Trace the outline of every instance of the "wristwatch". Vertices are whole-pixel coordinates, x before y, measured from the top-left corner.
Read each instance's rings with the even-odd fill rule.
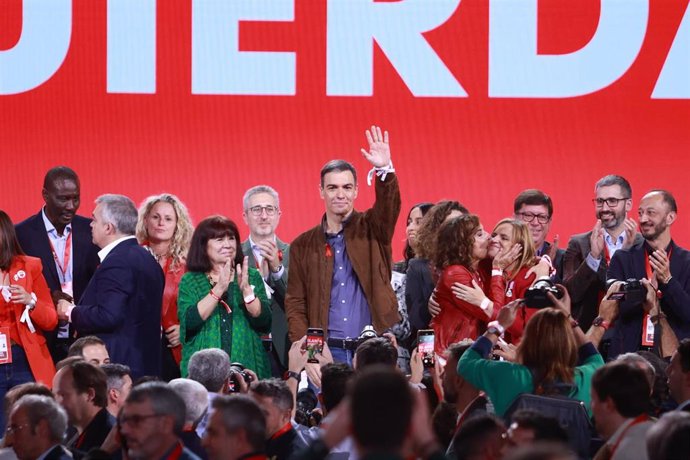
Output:
[[[299,383],[301,380],[301,374],[293,371],[289,370],[285,372],[283,376],[283,380],[287,381],[291,378],[293,378]]]
[[[600,316],[598,316],[593,320],[592,325],[592,326],[596,326],[601,327],[605,330],[606,330],[610,327],[610,323]]]
[[[486,332],[501,337],[505,331],[505,328],[498,323],[498,321],[493,321],[488,324],[488,326]]]

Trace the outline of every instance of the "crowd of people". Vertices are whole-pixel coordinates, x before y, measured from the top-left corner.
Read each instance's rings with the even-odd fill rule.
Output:
[[[525,190],[515,198],[513,214],[490,226],[457,201],[421,202],[408,211],[404,258],[395,261],[390,247],[402,204],[387,134],[374,125],[366,133],[368,148],[360,151],[373,168],[366,177],[377,198],[364,213],[354,209],[359,184],[355,167],[345,160],[332,160],[321,168],[320,183],[325,212],[321,221],[288,244],[276,235],[282,211],[277,191],[266,184],[249,188],[241,201],[248,237],[243,241],[238,223],[222,215],[207,216],[195,225],[183,201],[168,192],[146,198],[139,208],[125,195],[105,194],[96,199],[91,219],[77,215],[80,204],[80,179],[70,167],[58,166],[46,172],[42,193],[45,204],[36,215],[16,224],[0,209],[0,394],[4,402],[0,425],[6,429],[0,456],[25,460],[81,458],[180,459],[356,459],[360,458],[489,459],[669,459],[690,457],[690,253],[673,242],[670,231],[679,211],[672,193],[662,189],[648,191],[638,202],[638,222],[634,221],[632,185],[622,176],[606,175],[594,185],[592,230],[571,237],[565,251],[547,239],[555,208],[550,197],[538,189]]]

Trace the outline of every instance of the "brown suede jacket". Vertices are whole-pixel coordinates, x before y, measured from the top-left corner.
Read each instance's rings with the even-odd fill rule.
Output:
[[[376,176],[375,181],[376,200],[372,208],[362,213],[354,210],[344,227],[344,231],[347,253],[369,304],[374,327],[379,335],[400,320],[396,297],[390,283],[391,278],[392,256],[391,244],[401,204],[397,175],[389,173],[384,182]],[[308,327],[318,327],[327,332],[333,268],[333,257],[327,254],[324,227],[320,224],[295,238],[290,247],[290,269],[285,305],[288,323],[290,340],[295,341],[306,335]]]

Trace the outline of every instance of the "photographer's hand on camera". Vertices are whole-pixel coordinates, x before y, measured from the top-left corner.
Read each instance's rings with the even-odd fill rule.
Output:
[[[559,299],[553,294],[550,292],[546,292],[546,294],[549,299],[553,304],[553,307],[561,310],[569,317],[571,317],[571,301],[570,296],[567,290],[564,286],[560,284],[556,284],[557,289],[562,293],[562,297]]]
[[[500,347],[498,349],[494,348],[493,354],[502,358],[506,361],[512,362],[516,362],[516,346],[512,344],[509,344],[504,341],[497,341],[496,346]]]
[[[599,307],[598,316],[602,317],[606,321],[610,323],[617,317],[619,308],[619,303],[617,300],[613,300],[609,298],[612,294],[621,291],[621,286],[625,283],[622,281],[616,281],[611,285],[600,303]]]

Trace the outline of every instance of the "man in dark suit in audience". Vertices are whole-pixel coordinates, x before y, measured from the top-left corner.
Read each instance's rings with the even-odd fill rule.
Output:
[[[19,399],[13,408],[9,418],[10,422],[4,439],[6,445],[12,447],[18,459],[23,460],[36,460],[40,458],[44,460],[72,460],[72,457],[67,450],[60,445],[67,425],[67,416],[64,410],[50,396],[30,394]]]
[[[102,195],[96,201],[96,207],[93,213],[92,232],[93,242],[101,248],[98,254],[101,259],[101,263],[77,306],[61,299],[58,304],[58,314],[60,318],[69,320],[80,335],[96,335],[105,342],[112,362],[129,365],[133,379],[146,375],[159,376],[161,371],[160,338],[160,322],[164,276],[161,267],[151,255],[138,244],[134,235],[137,219],[137,211],[131,199],[121,195]]]
[[[99,263],[97,246],[92,243],[90,224],[91,220],[76,214],[80,204],[80,183],[77,175],[70,167],[58,166],[49,170],[44,179],[42,194],[45,204],[37,214],[16,225],[17,238],[25,254],[42,259],[43,274],[50,289],[55,303],[60,299],[72,300],[80,298]],[[56,330],[44,333],[53,361],[57,362],[66,358],[73,335],[67,322],[61,322]]]
[[[642,236],[637,231],[637,224],[631,219],[627,218],[627,214],[632,208],[632,190],[628,181],[620,175],[606,175],[595,184],[595,196],[593,200],[597,220],[592,231],[574,235],[570,239],[564,258],[563,278],[572,300],[572,314],[578,321],[583,330],[587,330],[597,315],[599,301],[606,292],[606,272],[611,259],[618,249],[627,249],[643,240]]]

